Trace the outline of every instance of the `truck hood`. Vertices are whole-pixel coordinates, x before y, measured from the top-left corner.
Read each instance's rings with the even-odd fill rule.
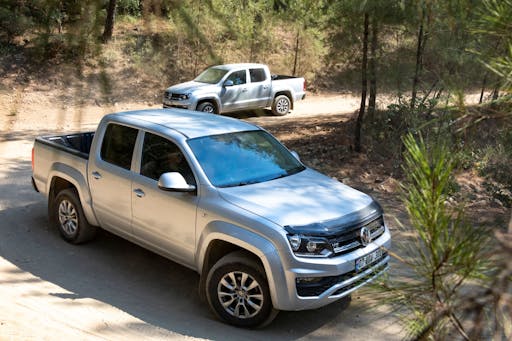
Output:
[[[184,94],[201,91],[202,92],[207,92],[217,87],[217,85],[215,84],[201,83],[203,82],[188,81],[188,82],[177,84],[165,89],[169,92],[180,94]]]
[[[232,204],[272,221],[284,227],[306,227],[316,229],[320,232],[325,233],[334,228],[350,224],[381,213],[380,206],[369,196],[328,177],[310,169],[307,169],[299,173],[286,177],[265,182],[243,186],[218,189],[221,197]]]

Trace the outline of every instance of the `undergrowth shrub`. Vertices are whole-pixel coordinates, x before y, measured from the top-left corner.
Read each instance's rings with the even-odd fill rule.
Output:
[[[382,302],[391,303],[398,311],[411,339],[484,339],[492,332],[494,327],[502,330],[500,312],[495,310],[492,304],[478,305],[478,309],[486,309],[481,317],[485,327],[479,330],[475,330],[476,323],[471,323],[476,308],[475,300],[486,296],[491,286],[488,275],[493,271],[492,257],[489,256],[490,234],[481,227],[472,225],[465,217],[463,206],[454,206],[449,203],[450,181],[455,164],[452,151],[444,138],[424,140],[421,135],[415,138],[410,132],[404,139],[404,167],[403,199],[409,218],[407,225],[401,227],[404,237],[394,241],[394,249],[400,250],[395,255],[398,260],[397,268],[401,275],[391,277],[375,286],[381,293]]]
[[[485,188],[497,199],[507,207],[512,207],[512,130],[507,130],[496,135],[496,145],[486,147],[480,151],[481,157],[479,161],[476,165],[480,175],[486,178]]]
[[[371,116],[369,115],[365,120],[363,131],[364,131],[364,138],[363,142],[367,147],[368,153],[370,156],[393,160],[397,172],[402,161],[403,144],[401,139],[405,134],[412,133],[415,135],[421,130],[423,134],[427,136],[432,133],[447,129],[446,118],[450,113],[436,108],[439,100],[431,99],[420,101],[411,109],[410,99],[400,95],[395,103],[388,105],[387,110],[378,110]],[[432,115],[435,109],[438,115]]]

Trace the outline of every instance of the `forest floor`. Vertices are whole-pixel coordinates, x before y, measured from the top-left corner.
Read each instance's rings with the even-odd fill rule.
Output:
[[[82,95],[88,85],[66,84],[29,78],[26,74],[12,73],[3,79],[0,89],[0,186],[0,290],[0,340],[37,339],[181,339],[185,338],[228,339],[334,339],[338,340],[399,339],[404,335],[397,317],[380,307],[369,310],[365,295],[371,296],[371,290],[365,289],[354,294],[350,306],[340,303],[310,312],[282,313],[271,326],[262,331],[249,331],[233,328],[217,322],[196,295],[197,274],[105,232],[96,242],[79,247],[68,245],[60,240],[58,234],[46,221],[46,204],[41,196],[33,191],[30,184],[30,152],[35,136],[52,133],[93,130],[103,115],[112,112],[160,106],[158,95],[145,94],[139,102],[122,96],[105,99],[98,90]],[[266,110],[229,115],[263,126],[281,140],[289,148],[298,152],[305,164],[375,197],[383,205],[394,239],[400,238],[399,221],[405,223],[407,218],[400,197],[400,172],[391,161],[352,152],[353,118],[359,105],[359,98],[351,94],[316,93],[296,104],[295,110],[286,117],[274,117]],[[466,202],[468,215],[477,225],[505,227],[510,211],[489,195],[483,185],[484,180],[471,170],[456,174],[461,193],[455,200]],[[384,96],[379,105],[384,108],[392,99]]]

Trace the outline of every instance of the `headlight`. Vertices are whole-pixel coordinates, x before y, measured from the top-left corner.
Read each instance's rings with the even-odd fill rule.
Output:
[[[178,95],[180,100],[185,100],[189,99],[190,94],[182,94]]]
[[[331,245],[326,238],[317,237],[300,235],[301,234],[293,234],[291,235],[287,235],[290,245],[295,255],[303,257],[321,257],[325,258],[329,257],[333,254],[333,250]]]

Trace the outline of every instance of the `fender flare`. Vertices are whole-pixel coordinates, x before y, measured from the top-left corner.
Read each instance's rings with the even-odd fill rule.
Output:
[[[218,240],[230,243],[251,253],[257,257],[263,265],[265,272],[274,308],[279,306],[278,291],[278,287],[275,283],[286,283],[286,279],[280,256],[278,250],[272,242],[262,236],[247,229],[226,222],[218,221],[214,221],[207,225],[199,238],[197,246],[196,263],[196,267],[201,276],[200,283],[200,292],[204,287],[208,269],[203,269],[208,248],[211,243]]]
[[[47,195],[48,200],[50,200],[51,187],[55,178],[61,178],[72,184],[77,190],[85,217],[90,225],[98,226],[98,222],[92,208],[92,199],[87,182],[83,175],[79,171],[72,167],[56,161],[51,167],[49,171],[48,178],[50,181],[50,188],[48,188]]]
[[[214,102],[214,106],[215,104],[218,110],[218,114],[222,112],[223,106],[220,100],[219,96],[212,94],[211,94],[195,98],[196,106],[193,110],[197,110],[197,106],[198,106],[200,102],[209,101]]]

